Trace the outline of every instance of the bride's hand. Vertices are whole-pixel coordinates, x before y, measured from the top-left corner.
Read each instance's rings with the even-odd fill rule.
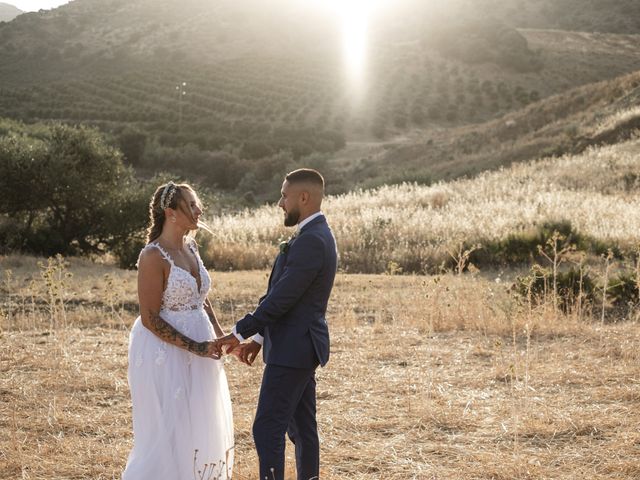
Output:
[[[212,342],[214,345],[214,353],[220,357],[224,354],[231,354],[235,348],[239,345],[239,341],[234,334],[229,334],[220,338],[219,338]]]
[[[205,345],[204,352],[201,356],[210,358],[218,360],[222,357],[218,353],[218,348],[216,345],[215,341],[207,341],[202,343]]]

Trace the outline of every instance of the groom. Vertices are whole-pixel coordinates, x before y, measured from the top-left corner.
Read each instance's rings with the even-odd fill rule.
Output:
[[[320,173],[311,169],[298,169],[285,176],[278,206],[284,210],[284,226],[297,227],[296,232],[289,242],[282,244],[270,276],[266,295],[261,298],[256,309],[235,324],[233,333],[216,341],[218,351],[240,349],[237,354],[246,363],[251,364],[264,342],[263,358],[266,365],[264,372],[253,429],[253,434],[260,465],[260,480],[284,480],[285,432],[295,445],[297,480],[317,479],[319,475],[319,443],[316,419],[316,390],[315,371],[318,365],[325,366],[329,357],[329,334],[325,315],[337,268],[337,253],[335,240],[324,216],[320,210],[324,192],[324,180]],[[240,345],[242,341],[252,336],[252,342]]]

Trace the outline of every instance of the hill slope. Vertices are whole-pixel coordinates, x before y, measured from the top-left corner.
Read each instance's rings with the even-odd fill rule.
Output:
[[[472,0],[476,8],[500,17],[519,27],[538,28],[591,32],[624,33],[636,34],[640,32],[640,4],[634,0],[539,0],[535,1],[515,0]]]
[[[503,117],[482,124],[446,129],[415,132],[398,140],[382,144],[372,143],[356,144],[347,148],[343,155],[332,162],[337,178],[360,178],[362,187],[406,181],[430,182],[470,175],[516,162],[569,153],[580,153],[590,146],[616,143],[634,137],[640,128],[640,71],[611,80],[583,86],[539,101]]]
[[[640,53],[635,35],[572,33],[543,30],[517,30],[508,23],[518,17],[505,0],[475,3],[457,0],[441,11],[421,3],[397,2],[392,13],[382,11],[370,21],[371,40],[360,104],[355,104],[344,77],[339,17],[301,0],[277,0],[266,7],[262,0],[221,0],[213,3],[196,0],[77,0],[55,10],[23,15],[0,29],[0,116],[32,122],[46,120],[95,125],[111,134],[130,162],[143,172],[166,169],[239,191],[269,192],[274,173],[296,165],[299,159],[320,153],[305,163],[322,164],[350,141],[385,141],[400,136],[429,142],[464,134],[471,124],[481,124],[517,111],[534,102],[582,85],[640,69]],[[375,161],[373,170],[351,180],[377,183],[390,177]],[[409,178],[421,177],[418,166],[409,161]],[[446,149],[444,163],[460,160],[456,152]],[[582,12],[596,20],[598,9],[590,4]],[[473,14],[483,8],[495,14],[493,18]],[[402,151],[398,158],[415,158],[418,154]],[[544,26],[544,14],[537,21],[520,24]],[[355,173],[363,166],[357,162],[348,170]],[[466,9],[466,15],[455,15],[456,9]],[[375,154],[389,164],[390,157]],[[480,161],[470,171],[483,168]]]

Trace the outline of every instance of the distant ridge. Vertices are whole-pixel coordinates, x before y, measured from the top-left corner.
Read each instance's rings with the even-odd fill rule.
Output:
[[[541,100],[519,110],[485,123],[424,133],[420,136],[370,151],[367,172],[369,179],[357,184],[362,188],[412,181],[427,183],[477,175],[481,172],[541,158],[580,154],[591,147],[616,144],[636,137],[640,131],[640,71],[613,79],[582,86]],[[354,178],[356,166],[342,161],[345,167],[339,174],[347,178]],[[403,169],[399,172],[397,165],[402,165]]]
[[[552,5],[558,0],[538,0],[549,8],[528,8],[521,14],[508,6],[517,0],[453,0],[440,10],[433,1],[395,0],[388,11],[381,10],[370,18],[369,50],[360,86],[350,84],[344,65],[340,18],[318,2],[299,0],[76,0],[55,9],[28,13],[0,26],[0,116],[15,120],[89,125],[106,132],[142,176],[161,170],[188,176],[200,175],[218,188],[260,195],[271,191],[274,174],[296,163],[331,163],[340,174],[334,192],[409,180],[425,183],[467,175],[542,156],[558,155],[625,136],[635,124],[635,115],[614,121],[612,131],[584,123],[599,118],[596,111],[622,101],[621,95],[637,91],[623,82],[617,87],[613,78],[640,70],[637,27],[618,16],[604,18],[594,5],[581,9],[581,23],[567,24],[583,31],[557,30],[552,13],[563,13]],[[633,16],[636,0],[628,0],[624,13]],[[621,14],[615,0],[599,0]],[[575,90],[604,80],[595,90]],[[578,5],[581,0],[562,0],[562,4]],[[621,104],[610,115],[630,107]],[[476,14],[484,7],[493,15]],[[604,101],[595,105],[594,94]]]
[[[5,3],[0,2],[0,21],[8,22],[12,20],[16,17],[24,12],[16,7],[12,5]]]

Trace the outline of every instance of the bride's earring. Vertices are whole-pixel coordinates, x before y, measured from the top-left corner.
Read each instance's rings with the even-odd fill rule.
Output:
[[[176,221],[176,217],[174,216],[173,216],[171,217],[170,218],[173,223],[177,222]]]

